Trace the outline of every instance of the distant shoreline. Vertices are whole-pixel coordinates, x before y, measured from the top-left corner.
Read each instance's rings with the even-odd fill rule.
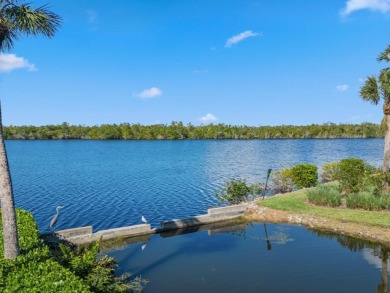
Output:
[[[315,124],[303,126],[284,125],[278,126],[241,126],[221,124],[215,124],[195,126],[191,124],[184,125],[182,122],[173,122],[168,125],[162,124],[150,125],[130,124],[126,123],[118,124],[105,124],[93,126],[75,125],[64,123],[57,125],[33,126],[3,126],[4,139],[13,140],[65,140],[69,139],[80,140],[214,140],[240,140],[263,139],[327,139],[350,138],[384,138],[384,133],[379,124],[368,123],[354,124],[337,124],[333,123],[319,124]]]

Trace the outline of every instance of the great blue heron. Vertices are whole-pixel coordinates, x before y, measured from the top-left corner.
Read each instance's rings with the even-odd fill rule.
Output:
[[[58,219],[59,213],[59,209],[65,207],[63,206],[57,206],[56,208],[56,212],[57,212],[55,216],[54,214],[54,216],[50,223],[50,228],[52,228],[56,223]]]
[[[141,221],[145,223],[147,223],[147,221],[145,217],[143,216],[141,216]]]

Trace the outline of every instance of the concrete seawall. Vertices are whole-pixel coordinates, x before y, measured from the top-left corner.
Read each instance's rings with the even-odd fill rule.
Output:
[[[166,221],[161,222],[160,227],[152,228],[150,224],[143,224],[130,226],[98,231],[93,234],[93,227],[89,226],[71,229],[63,230],[55,232],[56,236],[77,245],[86,244],[98,240],[106,241],[121,238],[135,237],[137,236],[148,235],[156,233],[163,233],[163,232],[200,226],[218,222],[228,221],[240,217],[246,212],[246,205],[236,205],[225,207],[208,209],[208,214],[190,217],[191,218]],[[168,233],[172,235],[176,233]]]

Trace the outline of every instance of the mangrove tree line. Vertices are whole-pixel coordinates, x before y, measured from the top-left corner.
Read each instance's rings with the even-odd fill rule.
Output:
[[[124,123],[120,124],[105,124],[93,126],[75,125],[70,125],[66,122],[59,125],[33,126],[10,126],[4,127],[4,137],[7,139],[80,139],[103,140],[153,140],[200,139],[290,139],[313,138],[382,138],[384,134],[382,127],[378,124],[369,123],[353,124],[344,124],[326,123],[321,125],[315,124],[304,126],[283,125],[281,126],[243,126],[220,124],[215,124],[196,126],[189,124],[185,125],[181,122],[173,122],[169,125],[165,124],[145,125]]]

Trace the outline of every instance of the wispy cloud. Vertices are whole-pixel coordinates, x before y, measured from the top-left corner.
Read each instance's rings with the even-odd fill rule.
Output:
[[[252,30],[248,30],[233,36],[226,41],[225,47],[229,48],[233,45],[242,41],[250,37],[254,37],[260,35],[259,33],[251,31]]]
[[[18,57],[14,54],[0,54],[0,72],[9,72],[16,69],[26,69],[29,71],[35,71],[37,70],[34,64],[28,63],[30,62],[26,59],[22,57]]]
[[[359,78],[358,81],[361,82],[361,83],[366,81],[368,79],[366,78]]]
[[[348,90],[348,87],[350,87],[346,84],[341,84],[343,85],[338,85],[337,84],[336,89],[340,91],[344,91]]]
[[[209,124],[218,120],[218,118],[213,115],[214,114],[209,113],[204,116],[200,118],[199,117],[199,121],[203,124]]]
[[[162,91],[159,88],[155,87],[151,87],[153,88],[143,90],[142,92],[135,94],[135,96],[140,97],[142,99],[148,99],[155,98],[162,95]]]
[[[351,14],[352,12],[360,10],[368,9],[374,11],[379,11],[383,13],[389,12],[390,8],[390,0],[347,0],[345,8],[341,9],[340,15],[345,17]]]

